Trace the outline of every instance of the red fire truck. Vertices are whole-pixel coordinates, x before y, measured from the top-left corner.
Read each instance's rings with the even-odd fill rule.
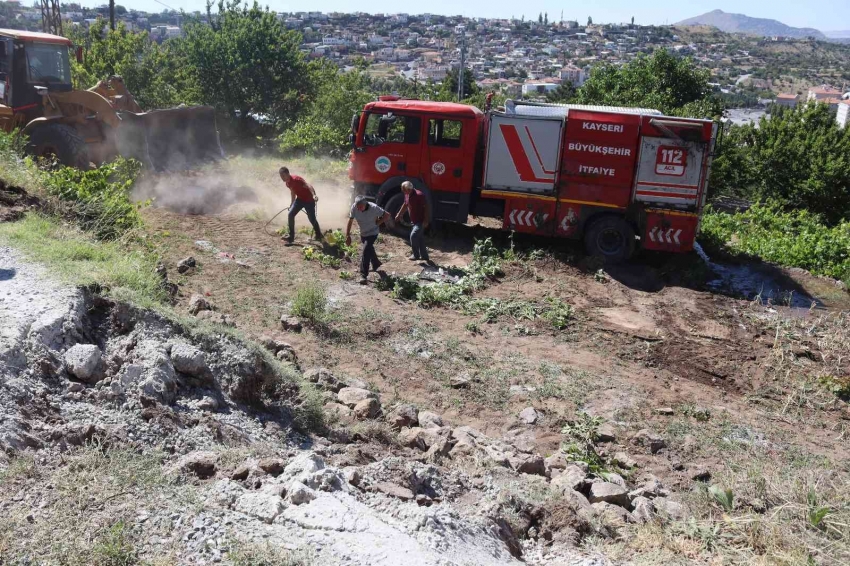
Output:
[[[555,237],[583,238],[588,253],[614,260],[629,258],[638,244],[645,249],[684,252],[692,250],[705,200],[716,129],[712,121],[670,117],[649,109],[547,104],[507,101],[505,106],[485,112],[467,105],[386,97],[366,105],[353,119],[349,174],[355,194],[364,194],[395,215],[404,200],[399,185],[407,179],[426,194],[434,220],[465,223],[469,216],[499,218],[505,230]]]

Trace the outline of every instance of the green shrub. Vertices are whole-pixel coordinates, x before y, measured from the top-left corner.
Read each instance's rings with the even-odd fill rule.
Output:
[[[709,252],[721,251],[724,247],[733,251],[760,257],[764,260],[787,266],[803,268],[817,275],[824,275],[850,281],[850,221],[845,221],[831,227],[823,223],[820,216],[805,210],[783,212],[777,204],[754,205],[745,212],[732,215],[708,211],[702,219],[700,241]]]
[[[326,322],[328,311],[328,302],[325,288],[316,283],[310,283],[299,288],[292,302],[291,311],[292,314],[303,319],[307,322],[314,325],[320,325]]]
[[[114,239],[141,224],[137,205],[131,201],[130,192],[140,169],[139,162],[119,158],[115,161],[87,171],[66,167],[61,168],[46,175],[45,182],[47,192],[69,205],[75,220],[84,230],[91,231],[97,239],[106,240]]]

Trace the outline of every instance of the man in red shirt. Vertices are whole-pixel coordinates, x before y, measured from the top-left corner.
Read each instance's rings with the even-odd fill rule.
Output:
[[[316,205],[318,198],[314,188],[301,177],[296,175],[291,175],[287,167],[281,167],[279,170],[280,177],[289,189],[292,197],[288,215],[288,222],[289,234],[284,237],[288,244],[294,243],[295,231],[295,216],[303,209],[306,213],[309,220],[314,230],[316,240],[323,241],[322,233],[316,217]]]
[[[405,213],[408,212],[412,224],[413,224],[410,236],[410,242],[412,249],[412,255],[408,258],[412,261],[422,260],[426,262],[430,261],[424,239],[424,230],[429,227],[430,209],[427,199],[422,191],[417,190],[410,181],[406,181],[401,184],[401,189],[405,196],[405,201],[395,218],[396,222],[401,222]]]

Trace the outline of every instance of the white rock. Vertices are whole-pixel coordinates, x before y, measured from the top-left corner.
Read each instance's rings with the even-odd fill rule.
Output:
[[[519,412],[519,419],[524,423],[528,425],[533,425],[538,421],[539,417],[539,413],[532,407],[528,407]]]
[[[299,455],[286,465],[280,478],[280,482],[286,485],[296,482],[306,483],[314,473],[325,468],[324,460],[313,452],[308,452]]]
[[[350,387],[343,387],[337,394],[337,398],[339,402],[346,405],[351,408],[353,408],[360,402],[364,400],[377,397],[374,393],[366,389]]]
[[[271,523],[284,509],[283,501],[278,495],[260,492],[248,492],[238,498],[235,503],[234,508],[236,511],[253,516],[267,523]]]
[[[206,357],[205,353],[191,345],[183,343],[174,343],[171,348],[171,360],[174,367],[177,371],[187,375],[196,376],[201,375],[207,371]]]
[[[86,382],[91,382],[99,362],[102,356],[102,352],[98,346],[90,344],[77,344],[68,349],[64,355],[65,366],[68,372],[79,379]]]
[[[666,518],[673,520],[681,520],[685,518],[687,513],[684,505],[675,501],[661,497],[659,497],[653,500],[653,504],[658,514]]]
[[[590,494],[588,498],[591,503],[603,502],[610,503],[621,506],[628,506],[629,500],[627,490],[623,487],[613,483],[607,482],[596,482],[591,485]]]
[[[289,502],[295,505],[301,505],[312,501],[317,498],[316,492],[300,482],[296,481],[290,487],[287,498]]]

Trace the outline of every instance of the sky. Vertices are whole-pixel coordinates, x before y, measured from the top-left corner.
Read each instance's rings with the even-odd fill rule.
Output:
[[[637,24],[646,25],[672,23],[716,9],[749,16],[774,19],[795,27],[811,27],[822,30],[850,30],[850,0],[836,0],[817,4],[823,9],[813,9],[798,0],[775,0],[768,2],[761,0],[654,0],[647,2],[635,0],[597,0],[593,2],[557,2],[553,0],[536,0],[532,2],[512,0],[430,0],[420,3],[389,0],[261,0],[260,4],[276,11],[294,12],[299,11],[393,13],[403,12],[412,14],[426,12],[435,14],[460,15],[472,17],[517,17],[536,18],[540,12],[548,12],[550,20],[558,20],[562,11],[565,19],[575,19],[584,24],[589,16],[597,23],[628,22],[633,16]],[[205,10],[205,0],[115,0],[126,7],[155,13],[168,6],[176,10]],[[85,6],[104,5],[104,0],[82,0]]]

